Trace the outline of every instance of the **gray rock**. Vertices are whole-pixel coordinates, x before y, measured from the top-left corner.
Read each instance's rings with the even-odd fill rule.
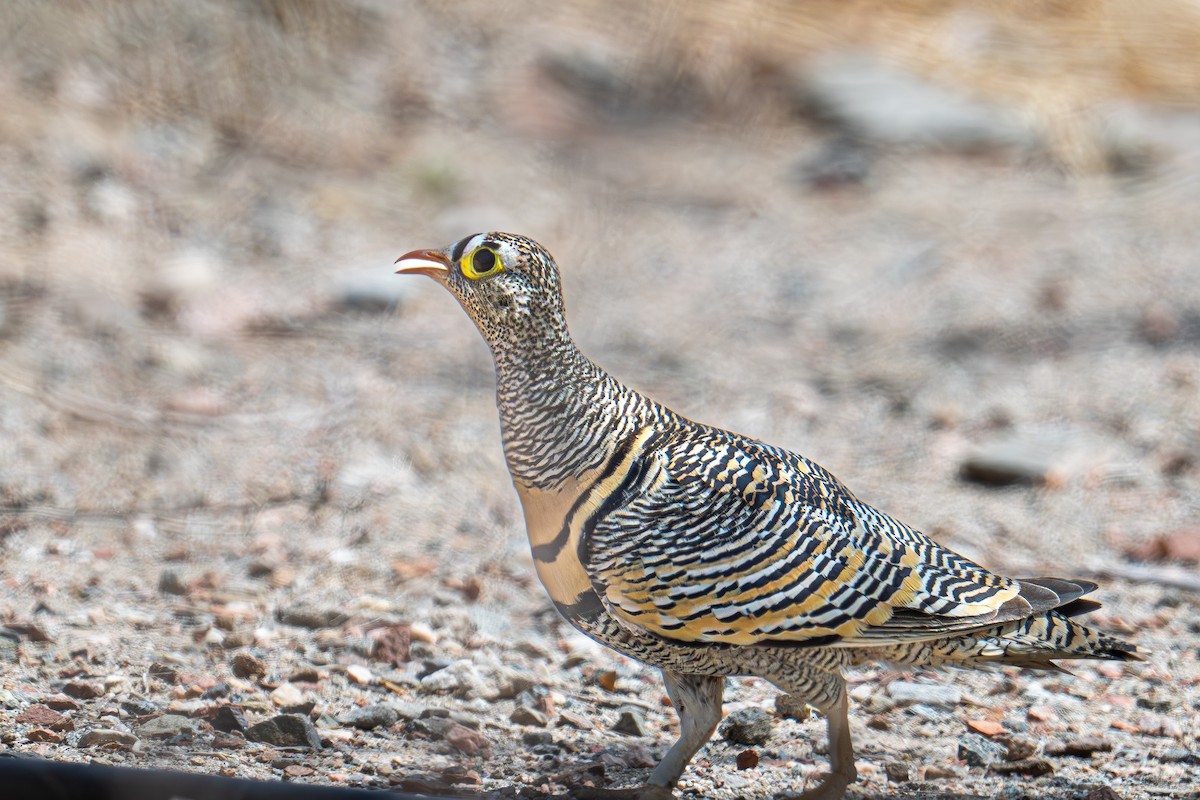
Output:
[[[384,313],[393,311],[410,295],[417,283],[394,274],[393,269],[389,269],[392,257],[381,256],[377,265],[345,276],[339,280],[334,289],[335,303],[344,308],[373,313]]]
[[[540,727],[545,727],[548,723],[548,719],[546,715],[536,709],[525,706],[518,706],[509,717],[510,721],[516,724]]]
[[[250,727],[245,733],[247,740],[268,744],[279,747],[307,747],[315,752],[321,749],[320,739],[316,730],[308,718],[300,715],[282,714]]]
[[[647,732],[644,714],[640,709],[634,706],[629,705],[618,708],[618,719],[612,727],[612,731],[632,736],[646,736]]]
[[[971,766],[984,767],[1007,760],[1007,748],[978,734],[968,733],[961,737],[958,744],[958,758],[964,761]]]
[[[370,730],[380,727],[389,727],[397,722],[400,718],[400,713],[393,707],[383,704],[376,704],[354,709],[340,719],[343,724],[364,730]]]
[[[152,701],[141,699],[124,700],[120,704],[121,710],[130,715],[139,717],[151,715],[160,711],[160,706]]]
[[[422,717],[427,709],[426,707],[419,704],[406,702],[397,702],[389,705],[397,712],[399,718],[409,721]]]
[[[980,445],[967,455],[959,469],[964,479],[989,485],[1034,484],[1066,480],[1090,460],[1095,460],[1099,454],[1092,452],[1080,436],[1067,430],[1049,429],[1031,429],[1015,432]]]
[[[900,703],[919,703],[931,705],[958,705],[962,699],[962,691],[956,687],[903,681],[893,681],[888,685],[887,692],[892,699]]]
[[[736,711],[730,714],[720,725],[720,731],[723,737],[731,743],[752,746],[763,745],[770,739],[773,723],[773,716],[759,707],[748,707]]]
[[[165,714],[148,721],[137,728],[137,734],[142,738],[169,738],[192,733],[194,729],[192,720],[184,716],[173,714]]]
[[[842,52],[812,60],[795,76],[798,99],[802,106],[821,119],[838,127],[846,134],[869,142],[967,151],[1032,145],[1035,141],[1032,130],[1008,110],[982,102],[950,87],[937,84],[862,54]]]
[[[106,729],[93,729],[83,733],[80,737],[78,743],[78,747],[90,747],[117,744],[123,746],[132,746],[139,741],[135,735],[129,732]]]
[[[534,731],[527,731],[522,734],[522,742],[527,745],[532,746],[544,746],[553,745],[554,741],[552,732],[544,731],[532,730]]]
[[[233,706],[221,706],[210,722],[215,730],[226,733],[236,732],[244,734],[250,727],[241,709]]]

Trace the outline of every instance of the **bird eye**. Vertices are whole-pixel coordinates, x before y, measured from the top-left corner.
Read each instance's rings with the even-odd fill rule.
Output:
[[[478,247],[466,256],[461,263],[462,273],[471,280],[477,280],[497,274],[503,271],[503,265],[495,251],[487,247]]]

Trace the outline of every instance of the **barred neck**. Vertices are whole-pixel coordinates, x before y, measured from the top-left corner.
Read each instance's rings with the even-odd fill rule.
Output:
[[[536,346],[493,343],[497,380],[497,392],[506,459],[513,479],[525,485],[547,490],[602,464],[623,437],[637,427],[647,400],[619,383],[580,352],[565,332],[562,337]]]

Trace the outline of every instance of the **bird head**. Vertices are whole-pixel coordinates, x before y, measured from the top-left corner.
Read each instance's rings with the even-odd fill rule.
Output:
[[[489,344],[513,343],[527,338],[532,345],[547,338],[561,339],[567,336],[558,269],[552,257],[540,244],[524,236],[497,232],[472,235],[446,248],[414,250],[396,259],[398,274],[423,274],[434,278],[451,292],[474,321]]]

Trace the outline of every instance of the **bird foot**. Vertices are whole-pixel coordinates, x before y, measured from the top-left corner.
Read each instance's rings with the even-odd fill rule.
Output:
[[[672,800],[674,794],[672,788],[652,784],[648,784],[643,786],[623,789],[612,789],[590,788],[572,790],[570,796],[576,800]]]
[[[849,785],[856,780],[856,776],[849,776],[838,773],[830,773],[818,786],[799,793],[788,791],[778,794],[775,800],[842,800]]]

